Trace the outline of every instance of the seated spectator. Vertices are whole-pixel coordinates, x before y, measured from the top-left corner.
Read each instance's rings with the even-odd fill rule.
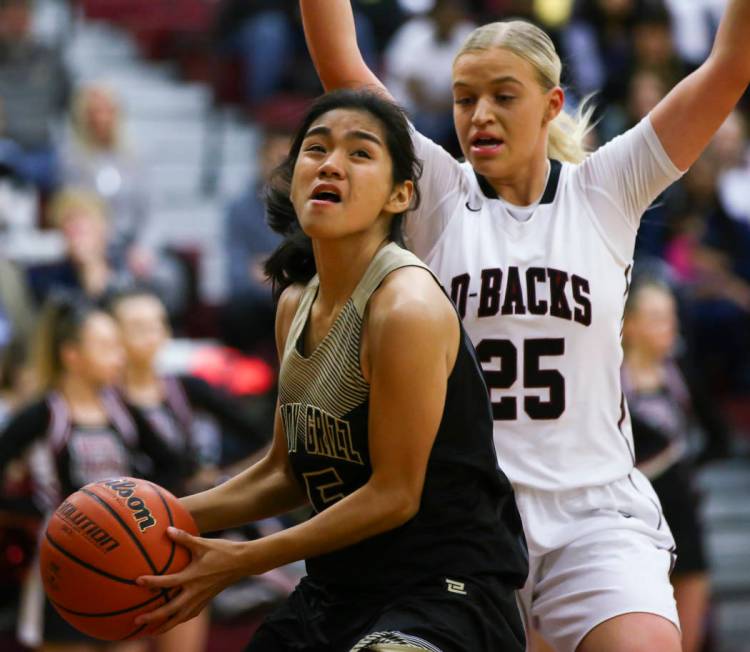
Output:
[[[631,416],[637,466],[651,481],[661,503],[665,518],[673,533],[677,548],[677,559],[671,577],[681,625],[683,652],[700,652],[703,648],[710,591],[707,560],[698,505],[699,497],[694,475],[698,452],[691,436],[695,426],[699,426],[706,440],[700,458],[708,459],[729,453],[729,439],[726,427],[714,412],[711,399],[699,388],[694,379],[674,357],[678,329],[676,303],[668,287],[652,280],[634,284],[626,308],[624,327],[624,361],[622,369],[623,385]]]
[[[67,106],[69,91],[69,77],[60,53],[36,42],[31,35],[31,0],[0,0],[0,100],[2,104],[4,122],[3,139],[0,143],[0,160],[24,178],[46,191],[52,190],[57,182],[57,170],[56,155],[50,126],[61,119]]]
[[[50,224],[60,230],[64,238],[66,248],[64,261],[29,268],[29,284],[38,304],[42,304],[53,290],[64,289],[80,291],[92,300],[99,300],[109,293],[130,283],[133,279],[124,268],[113,266],[108,256],[109,225],[105,205],[97,196],[86,191],[68,189],[55,196],[49,208]]]
[[[453,124],[452,113],[453,107],[451,70],[455,54],[475,26],[469,19],[459,0],[436,0],[431,10],[424,16],[414,17],[403,25],[395,34],[385,53],[386,84],[396,100],[406,108],[417,130],[456,155],[460,153]],[[430,66],[424,66],[426,61],[430,62]]]
[[[665,249],[665,258],[681,288],[681,295],[685,300],[685,326],[698,366],[710,385],[718,391],[738,391],[750,387],[750,284],[740,273],[746,258],[748,245],[743,246],[748,234],[741,229],[742,225],[728,217],[717,193],[717,179],[721,168],[712,143],[670,194],[666,203],[672,235]]]
[[[221,0],[218,6],[214,30],[219,52],[240,57],[243,70],[243,88],[247,105],[253,110],[282,91],[300,92],[310,95],[319,92],[319,85],[305,48],[303,33],[296,2],[279,2],[275,0]],[[366,17],[360,12],[356,12],[357,31],[361,49],[370,66],[376,66],[376,47],[372,28]]]
[[[143,241],[149,218],[146,179],[141,161],[124,140],[120,106],[113,92],[107,86],[94,84],[82,88],[77,92],[73,105],[71,124],[67,140],[61,148],[61,175],[63,184],[88,190],[96,194],[105,202],[110,220],[110,253],[113,261],[126,264],[136,271],[150,255]]]
[[[582,0],[578,5],[573,19],[563,31],[561,37],[564,59],[569,67],[573,90],[581,97],[598,91],[605,105],[625,99],[629,73],[632,69],[633,53],[632,28],[638,13],[638,0]]]
[[[112,260],[109,254],[110,224],[105,203],[96,195],[85,190],[68,189],[59,193],[53,198],[49,210],[51,225],[61,230],[66,245],[65,258],[59,262],[31,267],[28,271],[29,285],[38,303],[43,302],[50,292],[57,288],[75,289],[81,291],[92,300],[99,300],[118,290],[128,287],[136,281],[148,285],[158,292],[167,305],[171,316],[181,314],[186,301],[187,284],[183,271],[174,259],[166,255],[160,256],[155,267],[140,275],[134,273],[120,261]]]
[[[246,191],[231,203],[226,214],[225,244],[227,252],[227,274],[229,294],[223,317],[223,334],[227,343],[244,351],[255,351],[259,347],[268,349],[273,356],[274,308],[270,285],[263,269],[264,261],[280,242],[280,237],[267,226],[262,195],[264,186],[272,170],[284,160],[291,144],[291,132],[281,126],[267,128],[263,134],[258,156],[260,166],[258,178],[249,181]]]
[[[646,4],[639,12],[633,23],[633,59],[628,78],[632,76],[635,71],[642,70],[652,71],[662,79],[668,90],[676,85],[687,73],[686,67],[676,52],[672,36],[672,27],[670,13],[660,4]]]
[[[750,225],[750,193],[747,188],[750,181],[750,142],[748,138],[746,117],[736,109],[727,119],[718,131],[713,140],[712,146],[715,150],[720,167],[718,182],[718,190],[720,199],[728,214],[736,221]],[[750,256],[746,254],[745,258],[750,266]],[[750,281],[750,273],[746,277]]]
[[[34,314],[33,303],[24,275],[12,262],[0,256],[0,351],[15,339],[26,337],[33,327]]]
[[[716,30],[719,24],[726,3],[722,0],[665,0],[665,4],[671,15],[674,28],[674,37],[676,48],[682,60],[686,62],[689,67],[696,68],[704,62],[711,50]]]

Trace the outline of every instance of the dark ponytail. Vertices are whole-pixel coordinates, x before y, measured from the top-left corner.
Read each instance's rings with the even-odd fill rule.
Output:
[[[294,137],[289,154],[283,163],[274,170],[265,191],[266,214],[269,226],[284,237],[283,241],[265,262],[265,273],[272,280],[274,296],[276,300],[286,287],[295,283],[305,284],[315,275],[316,271],[311,239],[303,232],[290,198],[291,185],[294,168],[305,136],[314,121],[329,111],[342,108],[362,111],[371,115],[381,123],[385,138],[385,144],[391,158],[393,171],[392,178],[394,185],[409,180],[414,183],[414,197],[410,209],[415,209],[419,202],[419,192],[417,183],[423,168],[415,153],[409,123],[402,109],[379,94],[365,90],[341,89],[322,95],[310,107]],[[403,245],[402,225],[404,213],[392,217],[389,239]]]

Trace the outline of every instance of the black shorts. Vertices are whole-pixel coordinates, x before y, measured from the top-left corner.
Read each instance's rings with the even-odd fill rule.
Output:
[[[664,515],[675,540],[677,557],[673,572],[674,577],[682,574],[706,572],[708,567],[704,543],[703,529],[699,512],[700,496],[694,484],[692,468],[684,463],[677,463],[651,482],[661,502]]]
[[[398,592],[374,594],[348,588],[327,586],[305,577],[286,602],[268,617],[246,648],[244,652],[345,652],[367,650],[369,645],[391,642],[412,645],[414,649],[435,652],[523,652],[525,648],[525,634],[516,599],[515,588],[496,576],[473,579],[443,577],[403,588]]]

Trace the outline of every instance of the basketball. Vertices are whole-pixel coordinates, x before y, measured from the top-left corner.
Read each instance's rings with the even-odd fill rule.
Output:
[[[139,614],[151,611],[169,601],[170,593],[166,590],[157,591],[136,585],[136,579],[142,575],[158,575],[176,573],[190,562],[190,553],[169,538],[165,530],[171,525],[193,534],[199,534],[192,517],[168,491],[148,481],[127,477],[123,477],[88,484],[65,499],[50,518],[40,549],[40,570],[47,596],[63,618],[86,635],[105,640],[131,640],[148,635],[156,625],[135,626],[134,620]]]

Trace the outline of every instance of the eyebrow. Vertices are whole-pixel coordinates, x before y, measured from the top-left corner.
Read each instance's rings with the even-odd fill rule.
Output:
[[[370,132],[362,130],[351,130],[345,134],[345,138],[350,139],[360,139],[369,141],[382,147],[382,142],[378,137]],[[310,129],[305,135],[305,138],[307,138],[318,135],[330,137],[332,133],[330,128],[322,125],[320,125]]]
[[[506,75],[492,79],[489,83],[493,85],[498,85],[504,83],[514,83],[523,86],[523,83],[518,79],[510,75]],[[453,87],[468,87],[471,85],[463,81],[458,81],[454,82]]]

